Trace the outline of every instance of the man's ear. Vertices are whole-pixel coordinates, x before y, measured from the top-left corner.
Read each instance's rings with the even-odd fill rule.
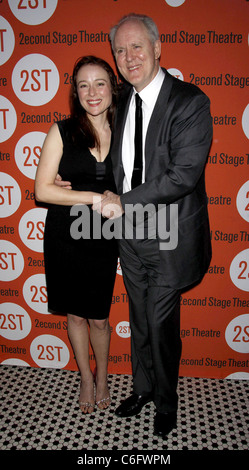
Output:
[[[155,59],[159,59],[161,55],[161,42],[160,40],[156,40],[154,44],[154,49]]]

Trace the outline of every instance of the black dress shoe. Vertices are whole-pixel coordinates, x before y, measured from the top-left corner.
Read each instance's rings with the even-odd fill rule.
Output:
[[[163,437],[167,436],[172,430],[172,429],[176,427],[176,424],[177,416],[176,412],[164,413],[157,412],[155,416],[154,423],[154,434]]]
[[[115,414],[120,417],[128,417],[136,415],[142,410],[143,406],[152,401],[152,395],[143,396],[141,395],[133,394],[122,402],[120,406],[115,410]]]

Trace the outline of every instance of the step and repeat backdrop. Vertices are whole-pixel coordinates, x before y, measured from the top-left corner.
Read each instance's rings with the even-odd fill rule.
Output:
[[[115,68],[108,37],[110,28],[123,15],[134,11],[152,16],[158,26],[162,43],[161,65],[177,78],[197,85],[210,97],[214,136],[206,168],[206,178],[213,250],[212,262],[202,283],[182,295],[181,335],[183,344],[180,375],[201,377],[249,379],[249,120],[248,33],[249,1],[241,0],[137,0],[0,0],[0,255],[0,363],[5,364],[78,370],[67,335],[66,317],[48,313],[43,254],[43,237],[47,207],[36,204],[34,193],[34,181],[42,145],[49,128],[53,123],[69,116],[68,98],[73,66],[79,56],[91,54],[104,58]],[[109,361],[109,373],[131,373],[129,315],[127,294],[124,287],[121,268],[118,264],[110,316],[112,334]],[[94,358],[90,347],[89,352],[93,366]]]

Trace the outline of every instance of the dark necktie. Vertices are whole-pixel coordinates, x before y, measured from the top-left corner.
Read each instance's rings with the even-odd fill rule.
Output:
[[[142,164],[143,166],[142,159],[142,101],[137,92],[135,96],[136,101],[135,122],[135,140],[134,138],[135,148],[134,165],[131,183],[132,190],[133,189],[142,183]]]

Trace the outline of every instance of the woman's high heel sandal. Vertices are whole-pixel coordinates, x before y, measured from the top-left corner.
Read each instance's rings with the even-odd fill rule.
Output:
[[[85,414],[90,414],[94,411],[95,407],[95,403],[86,402],[80,401],[80,398],[79,400],[79,404],[81,411]],[[89,410],[92,409],[91,411]],[[85,412],[84,410],[85,408]],[[81,384],[82,386],[82,383]]]
[[[107,409],[110,405],[111,401],[111,397],[110,396],[108,397],[103,399],[96,402],[97,407],[101,410],[103,410]],[[108,405],[107,406],[103,408],[99,406],[99,405],[107,403],[108,401]]]
[[[111,396],[104,398],[96,402],[97,407],[102,411],[106,409],[110,406],[111,400]],[[96,382],[97,368],[95,368],[93,372],[94,381],[96,386],[97,386]],[[107,403],[107,406],[102,407],[102,404],[106,405]]]
[[[82,412],[86,414],[91,414],[94,410],[95,406],[96,405],[88,402],[83,402],[79,401],[79,405],[80,407]],[[92,408],[92,411],[83,411],[82,407],[83,408],[88,408],[88,409]]]

